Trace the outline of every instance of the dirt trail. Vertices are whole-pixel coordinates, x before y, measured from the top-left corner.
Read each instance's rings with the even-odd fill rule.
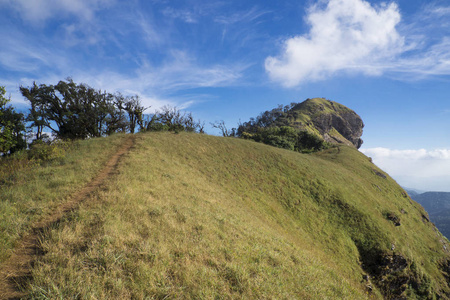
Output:
[[[0,265],[0,299],[19,299],[27,295],[19,291],[19,287],[27,281],[31,276],[31,270],[36,258],[44,254],[40,246],[39,240],[45,230],[58,223],[70,212],[76,209],[82,201],[88,198],[90,194],[102,186],[107,178],[112,175],[117,168],[120,158],[129,151],[134,144],[135,140],[135,135],[130,135],[119,149],[109,160],[97,176],[78,192],[72,195],[69,201],[60,206],[44,219],[32,225],[32,230],[21,239],[10,258],[2,265]]]

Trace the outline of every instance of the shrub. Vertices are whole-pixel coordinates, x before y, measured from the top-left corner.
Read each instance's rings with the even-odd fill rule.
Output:
[[[280,126],[282,127],[272,126],[274,127],[260,128],[255,132],[251,133],[247,132],[242,132],[240,137],[246,139],[250,139],[273,146],[285,149],[298,151],[303,153],[307,153],[319,151],[329,148],[331,146],[316,135],[287,126]]]
[[[32,159],[44,161],[59,159],[64,157],[66,151],[71,145],[69,141],[56,140],[50,143],[46,143],[40,140],[35,140],[30,147],[30,149],[28,152],[28,159]]]

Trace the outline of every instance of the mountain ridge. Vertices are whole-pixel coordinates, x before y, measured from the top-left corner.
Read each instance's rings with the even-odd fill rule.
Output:
[[[24,287],[32,297],[68,297],[75,294],[85,297],[133,297],[212,298],[216,297],[239,298],[311,298],[386,299],[448,297],[450,293],[447,277],[448,254],[444,248],[449,249],[447,242],[427,219],[423,208],[411,200],[401,187],[354,147],[341,146],[310,154],[303,154],[241,139],[225,138],[189,133],[152,132],[136,135],[135,144],[119,165],[117,171],[105,187],[92,195],[97,201],[83,206],[69,218],[61,220],[57,227],[49,229],[42,237],[44,254],[36,263],[29,283]],[[77,166],[62,159],[45,164],[46,179],[54,189],[63,188],[54,170],[63,170]],[[85,140],[75,151],[87,150],[100,142],[104,148],[109,141],[117,143],[117,137]],[[41,204],[29,204],[25,214]],[[85,154],[85,162],[92,158]],[[32,184],[23,180],[22,185]]]

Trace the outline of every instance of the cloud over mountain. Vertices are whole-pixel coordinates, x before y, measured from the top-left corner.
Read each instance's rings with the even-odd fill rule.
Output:
[[[413,150],[399,150],[378,147],[360,150],[368,156],[372,157],[374,163],[386,171],[402,185],[413,188],[428,190],[432,189],[439,191],[450,191],[448,184],[450,176],[450,149],[443,149],[427,150],[423,149]]]

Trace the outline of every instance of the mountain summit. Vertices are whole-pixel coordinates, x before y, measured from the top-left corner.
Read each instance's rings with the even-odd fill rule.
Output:
[[[327,142],[335,144],[341,144],[352,145],[359,149],[363,142],[361,138],[363,131],[364,124],[360,116],[350,109],[343,105],[333,101],[327,100],[323,98],[315,98],[313,99],[308,99],[303,102],[296,105],[290,110],[288,114],[293,121],[290,125],[294,127],[317,135],[322,138]]]
[[[300,103],[294,103],[284,106],[280,105],[272,110],[263,112],[259,116],[241,124],[237,131],[237,136],[278,147],[302,152],[307,151],[318,151],[327,148],[327,144],[343,144],[357,148],[361,146],[363,142],[361,137],[364,125],[362,120],[354,111],[339,103],[322,98],[316,98],[312,99],[308,99]]]

